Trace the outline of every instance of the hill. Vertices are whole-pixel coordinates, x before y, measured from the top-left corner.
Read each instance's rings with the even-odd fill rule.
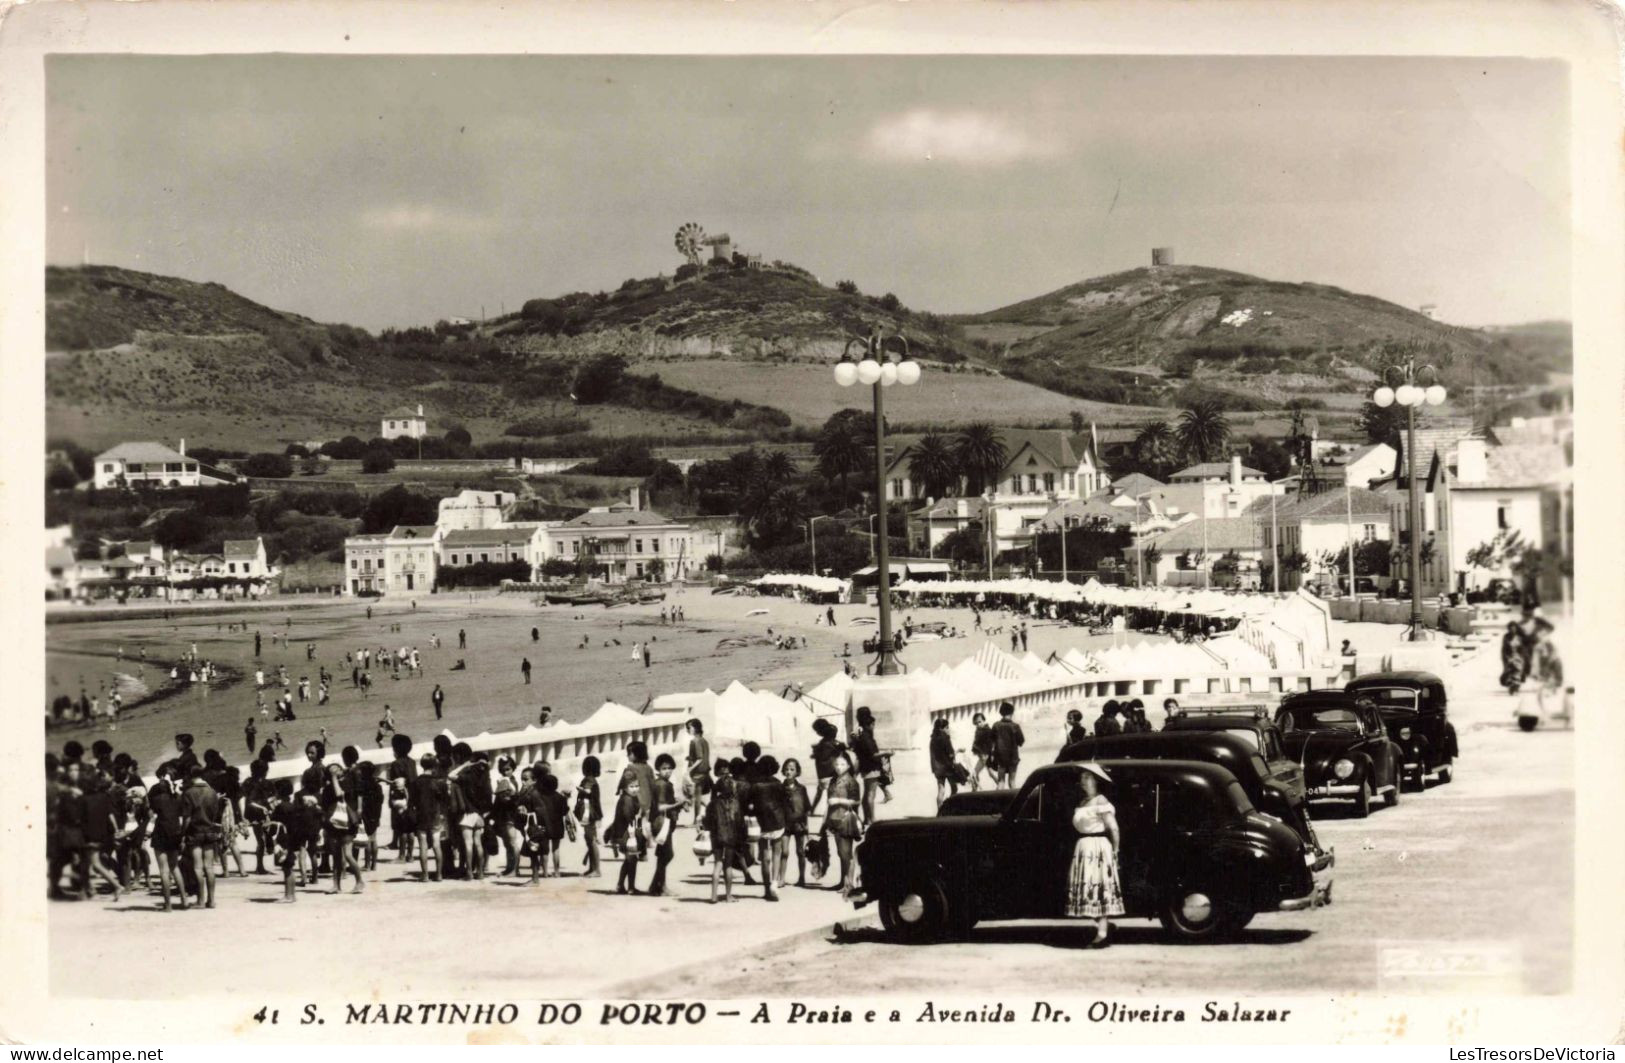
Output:
[[[1385,300],[1324,285],[1272,281],[1232,271],[1196,266],[1143,267],[1088,280],[988,312],[956,319],[1009,375],[1078,394],[1102,398],[1099,373],[1106,369],[1106,386],[1150,398],[1170,387],[1214,389],[1273,403],[1292,395],[1357,391],[1390,348],[1407,344],[1443,367],[1447,384],[1541,384],[1548,371],[1566,371],[1570,355],[1561,335],[1550,328],[1491,332],[1449,325]],[[1083,369],[1094,370],[1094,379],[1085,383]]]
[[[555,374],[542,386],[516,388],[525,358],[468,329],[382,339],[353,326],[325,324],[266,307],[220,286],[108,266],[46,269],[47,432],[95,448],[131,438],[181,438],[225,450],[280,449],[285,442],[377,435],[380,415],[396,406],[423,404],[435,434],[459,423],[481,440],[500,438],[508,425],[538,417],[560,419],[598,435],[650,435],[676,440],[758,432],[789,420],[766,407],[724,403],[657,385],[627,389],[626,400],[572,406],[569,373]]]

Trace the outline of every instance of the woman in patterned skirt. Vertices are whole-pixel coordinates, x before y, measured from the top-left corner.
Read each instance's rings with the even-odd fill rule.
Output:
[[[1106,771],[1095,764],[1081,764],[1082,799],[1073,814],[1073,825],[1079,836],[1074,848],[1069,874],[1066,916],[1073,918],[1095,919],[1097,931],[1091,947],[1102,948],[1108,944],[1109,925],[1108,917],[1125,915],[1117,859],[1120,836],[1114,808],[1101,791],[1101,783],[1111,781]]]

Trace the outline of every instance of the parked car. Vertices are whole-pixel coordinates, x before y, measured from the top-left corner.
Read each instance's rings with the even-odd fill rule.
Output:
[[[1170,713],[1163,726],[1163,732],[1205,732],[1220,731],[1237,735],[1260,753],[1268,766],[1270,776],[1290,788],[1300,801],[1306,796],[1304,774],[1298,760],[1286,751],[1280,730],[1272,720],[1269,707],[1263,704],[1241,705],[1180,707]]]
[[[1258,812],[1233,774],[1218,765],[1178,760],[1099,760],[1113,779],[1105,791],[1116,808],[1122,838],[1118,864],[1127,918],[1156,918],[1177,939],[1206,942],[1240,930],[1260,911],[1307,909],[1315,904],[1318,884],[1302,837],[1281,821]],[[858,849],[862,885],[852,897],[858,908],[876,902],[885,931],[900,940],[929,941],[966,933],[981,920],[1056,919],[1064,916],[1070,862],[1077,837],[1071,817],[1082,796],[1078,764],[1057,764],[1036,769],[1019,791],[982,792],[978,802],[1003,804],[1001,810],[882,821],[872,825]]]
[[[1367,674],[1348,683],[1344,689],[1354,696],[1374,701],[1390,737],[1398,744],[1402,752],[1404,774],[1418,791],[1424,789],[1427,775],[1433,775],[1441,785],[1453,779],[1453,762],[1459,755],[1455,728],[1447,719],[1447,695],[1444,681],[1433,673],[1421,671],[1391,671]]]
[[[1357,816],[1369,816],[1372,801],[1380,795],[1388,807],[1399,803],[1403,757],[1399,746],[1390,738],[1376,705],[1342,690],[1325,689],[1291,695],[1282,702],[1276,714],[1286,752],[1302,763],[1308,798],[1312,801],[1330,798],[1352,798]]]
[[[1189,730],[1090,737],[1064,747],[1055,763],[1101,760],[1186,760],[1217,764],[1233,774],[1256,809],[1287,824],[1303,839],[1312,869],[1325,872],[1325,894],[1321,902],[1329,901],[1334,853],[1321,845],[1308,815],[1308,805],[1301,792],[1274,776],[1261,753],[1242,737],[1231,732]]]

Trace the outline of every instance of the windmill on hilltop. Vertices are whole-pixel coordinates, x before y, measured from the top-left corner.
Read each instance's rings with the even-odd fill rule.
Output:
[[[709,237],[697,223],[690,222],[684,224],[677,230],[674,242],[677,249],[685,258],[690,265],[699,266],[705,261],[702,249],[707,247],[711,249],[709,263],[725,265],[735,264],[736,250],[730,235],[725,233]],[[752,254],[743,256],[743,263],[750,268],[761,269],[760,255]]]
[[[701,265],[701,249],[706,243],[706,233],[697,223],[689,222],[679,227],[676,234],[675,243],[677,249],[691,265]]]

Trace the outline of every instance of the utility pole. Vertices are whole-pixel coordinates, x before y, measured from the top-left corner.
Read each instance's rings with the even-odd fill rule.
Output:
[[[1276,507],[1276,496],[1272,491],[1271,498],[1271,533],[1270,540],[1271,544],[1273,587],[1274,593],[1278,596],[1280,592],[1280,579],[1278,541],[1279,537]]]
[[[1352,502],[1351,487],[1345,468],[1346,531],[1348,544],[1348,558],[1347,562],[1350,598],[1354,596],[1356,591],[1355,576],[1354,534],[1352,520]]]

